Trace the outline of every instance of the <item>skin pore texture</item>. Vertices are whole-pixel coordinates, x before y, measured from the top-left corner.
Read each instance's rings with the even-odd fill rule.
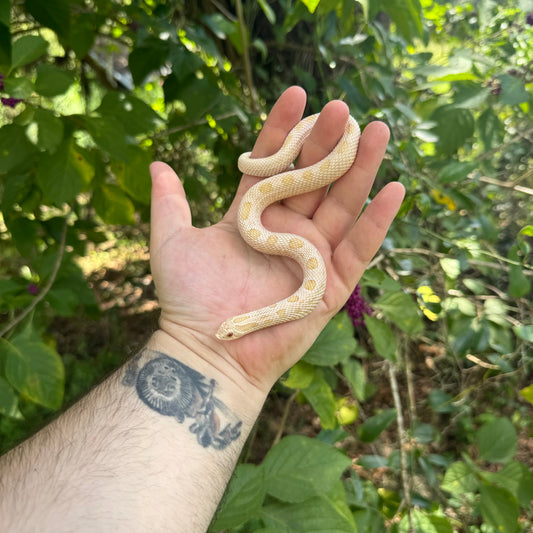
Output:
[[[303,356],[330,318],[342,307],[381,244],[403,199],[404,189],[398,182],[385,185],[362,211],[387,145],[389,133],[385,125],[375,121],[364,128],[354,163],[330,188],[324,187],[268,205],[261,216],[264,227],[275,233],[293,233],[311,242],[323,259],[328,277],[324,292],[314,310],[303,318],[255,331],[231,342],[217,340],[215,335],[221,323],[247,309],[258,309],[279,301],[296,290],[302,282],[301,268],[290,258],[266,255],[248,246],[237,229],[238,209],[244,194],[262,178],[243,175],[233,203],[220,223],[201,230],[192,226],[189,207],[180,180],[171,168],[160,162],[152,164],[151,266],[161,309],[159,329],[149,337],[145,347],[133,358],[37,434],[0,458],[0,529],[1,533],[132,532],[162,532],[205,533],[230,477],[244,443],[274,382]],[[279,150],[290,130],[301,121],[307,97],[300,87],[287,88],[272,109],[251,153],[253,158],[267,157]],[[321,161],[334,149],[342,135],[350,112],[343,102],[333,101],[326,104],[303,145],[296,167],[301,169]]]

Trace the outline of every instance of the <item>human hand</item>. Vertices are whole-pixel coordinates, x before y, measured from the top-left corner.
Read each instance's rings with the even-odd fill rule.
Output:
[[[403,198],[404,188],[398,183],[388,183],[359,217],[386,149],[389,136],[388,127],[377,121],[368,125],[361,136],[357,157],[351,169],[327,191],[323,189],[288,199],[268,207],[263,214],[263,224],[273,231],[294,233],[305,237],[317,247],[325,262],[328,274],[327,285],[323,298],[314,311],[305,318],[261,330],[232,341],[218,341],[214,336],[221,323],[229,317],[277,302],[298,288],[302,277],[300,267],[290,259],[262,254],[249,247],[242,239],[237,228],[237,212],[242,195],[260,179],[244,175],[233,203],[221,222],[211,227],[200,229],[192,227],[190,210],[181,184],[175,173],[164,162],[151,165],[152,181],[152,222],[151,255],[152,270],[162,311],[160,329],[181,342],[203,346],[202,356],[219,369],[226,364],[235,369],[255,386],[266,392],[277,378],[302,356],[328,321],[343,305],[381,244]],[[288,133],[301,119],[305,105],[305,92],[297,87],[291,87],[282,94],[269,115],[253,149],[252,157],[265,157],[277,151]],[[332,149],[342,135],[349,111],[343,102],[333,101],[325,106],[298,159],[298,167],[306,167],[324,158]]]

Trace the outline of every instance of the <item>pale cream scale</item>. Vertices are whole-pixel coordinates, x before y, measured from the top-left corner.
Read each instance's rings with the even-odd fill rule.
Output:
[[[241,236],[251,247],[263,253],[289,257],[299,264],[303,272],[303,281],[299,289],[287,298],[264,308],[249,311],[226,320],[215,335],[219,340],[232,340],[257,330],[304,317],[311,312],[321,300],[326,287],[327,274],[323,259],[314,245],[302,237],[288,233],[273,233],[262,225],[261,216],[266,207],[279,200],[318,189],[331,183],[346,173],[352,165],[355,158],[360,136],[360,128],[353,117],[349,117],[342,137],[334,149],[321,161],[311,166],[299,169],[290,169],[317,119],[319,114],[305,118],[291,130],[279,151],[273,155],[265,158],[250,159],[251,152],[243,153],[238,160],[239,170],[246,174],[266,178],[249,189],[242,199],[238,215],[238,225]]]

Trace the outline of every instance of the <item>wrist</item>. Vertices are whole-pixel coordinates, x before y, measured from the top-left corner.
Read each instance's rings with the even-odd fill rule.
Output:
[[[242,422],[242,430],[244,434],[252,427],[260,412],[268,392],[263,390],[254,384],[238,364],[220,345],[215,339],[211,340],[200,336],[184,327],[174,325],[169,331],[162,329],[156,330],[146,345],[147,356],[152,359],[157,357],[166,356],[191,369],[193,373],[198,373],[203,384],[209,387],[213,382],[213,395],[217,402],[222,402],[228,410]]]

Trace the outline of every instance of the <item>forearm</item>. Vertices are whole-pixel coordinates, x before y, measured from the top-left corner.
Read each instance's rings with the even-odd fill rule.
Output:
[[[230,376],[239,375],[222,365],[213,366],[188,347],[158,332],[140,354],[37,435],[0,459],[0,530],[8,532],[127,531],[181,531],[189,533],[205,531],[223,493],[247,434],[261,407],[265,395]]]

